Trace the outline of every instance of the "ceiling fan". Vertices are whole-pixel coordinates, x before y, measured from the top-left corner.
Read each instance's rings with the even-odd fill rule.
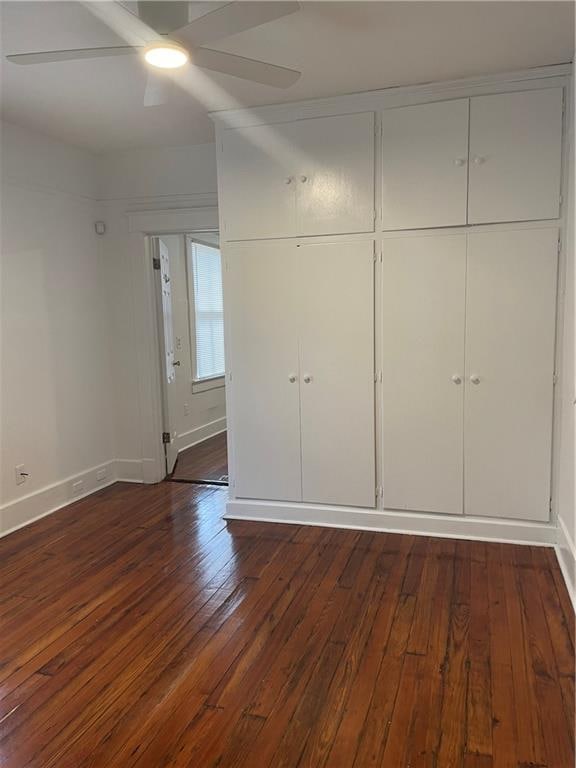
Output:
[[[101,3],[84,3],[93,13],[107,23],[130,44],[119,46],[10,54],[5,57],[12,63],[27,65],[136,54],[142,56],[152,67],[166,70],[179,68],[187,64],[230,75],[246,80],[280,88],[287,88],[297,81],[301,73],[292,69],[204,47],[204,43],[209,43],[280,18],[300,9],[299,2],[208,2],[195,3],[167,0],[144,0],[130,5],[136,6],[136,14],[121,2]],[[164,101],[157,80],[150,75],[144,102],[147,106],[160,104]]]

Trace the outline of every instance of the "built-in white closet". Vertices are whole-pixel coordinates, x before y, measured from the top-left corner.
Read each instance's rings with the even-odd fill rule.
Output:
[[[386,508],[546,521],[549,517],[556,282],[558,229],[548,228],[391,238],[383,240],[383,495]]]
[[[374,241],[301,244],[271,242],[230,245],[226,252],[226,271],[231,290],[228,310],[230,314],[229,361],[233,384],[231,396],[236,450],[236,494],[241,497],[367,506],[374,505],[375,485],[374,425]]]
[[[231,504],[259,504],[279,519],[354,522],[340,510],[359,508],[384,515],[398,527],[397,516],[410,513],[417,526],[424,515],[458,519],[547,522],[550,509],[556,302],[559,252],[564,81],[560,78],[534,79],[527,75],[508,84],[497,78],[470,85],[375,92],[330,100],[228,113],[218,124],[219,196],[226,268],[227,348],[230,446],[233,458]]]

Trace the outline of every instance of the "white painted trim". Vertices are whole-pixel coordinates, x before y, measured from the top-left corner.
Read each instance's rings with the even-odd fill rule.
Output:
[[[209,114],[219,129],[238,128],[262,124],[271,124],[292,120],[364,111],[378,111],[393,107],[495,93],[566,85],[566,79],[571,73],[571,64],[561,64],[493,75],[405,86],[391,87],[375,91],[359,92],[338,96],[254,107],[219,111]]]
[[[572,540],[564,522],[562,518],[558,518],[558,530],[557,528],[558,540],[555,549],[560,568],[571,600],[576,612],[576,545]]]
[[[535,545],[554,546],[557,538],[556,528],[549,524],[534,523],[516,520],[488,519],[384,510],[261,501],[235,499],[228,500],[225,519],[238,519],[265,522],[276,522],[293,524],[431,536],[435,537]]]
[[[117,479],[116,462],[112,460],[99,465],[32,492],[27,495],[6,503],[0,507],[0,537],[4,536],[52,513],[97,491],[114,483]],[[84,491],[76,495],[72,490],[72,485],[80,481],[84,481]],[[106,469],[106,477],[101,480],[96,480],[96,472],[102,469]]]
[[[177,436],[178,446],[178,453],[203,442],[225,431],[226,431],[226,417],[222,417],[204,425],[200,426],[181,434]]]
[[[130,233],[151,234],[172,234],[187,233],[197,231],[207,231],[218,230],[218,211],[216,207],[210,207],[139,211],[127,213]]]
[[[117,459],[115,463],[116,465],[116,476],[118,481],[138,483],[144,483],[143,460],[121,459]]]

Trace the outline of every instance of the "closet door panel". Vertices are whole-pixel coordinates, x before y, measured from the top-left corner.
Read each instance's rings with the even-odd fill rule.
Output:
[[[296,180],[294,175],[295,155],[290,133],[293,123],[274,126],[261,126],[223,131],[222,160],[218,167],[221,174],[219,194],[223,218],[224,237],[228,240],[293,236],[295,232]]]
[[[374,113],[358,113],[348,115],[302,120],[293,124],[294,138],[297,149],[297,168],[296,175],[298,232],[303,235],[339,234],[374,231]]]
[[[459,99],[451,101],[388,109],[382,113],[382,139],[383,229],[411,229],[466,224],[467,193],[468,125],[469,99]]]
[[[469,223],[533,220],[555,218],[559,215],[561,164],[562,110],[562,88],[546,89],[475,97],[471,98],[470,114]]]
[[[463,401],[466,241],[465,235],[392,238],[383,240],[383,490],[384,506],[389,509],[405,509],[440,513],[463,514]]]
[[[467,278],[465,433],[465,513],[474,515],[547,521],[549,516],[555,317],[557,254],[557,229],[551,228],[473,234],[469,236]]]
[[[372,507],[375,503],[374,369],[374,275],[373,246],[371,242],[316,244],[298,247],[301,278],[300,322],[302,459],[303,498],[306,502]]]
[[[232,432],[235,462],[235,494],[240,497],[294,501],[301,501],[300,426],[298,376],[298,349],[296,304],[298,294],[296,248],[277,243],[226,245],[225,256],[227,267],[226,302],[229,348],[227,352],[227,365],[231,375]]]

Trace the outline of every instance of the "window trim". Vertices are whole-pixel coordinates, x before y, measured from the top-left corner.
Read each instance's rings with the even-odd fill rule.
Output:
[[[197,244],[212,248],[219,251],[221,257],[221,250],[219,246],[201,240],[201,239],[191,235],[185,235],[186,255],[186,276],[188,300],[188,321],[190,340],[191,366],[192,377],[191,386],[193,394],[220,388],[225,387],[225,371],[219,375],[201,378],[197,377],[196,319],[194,284],[192,271],[192,263],[193,261],[191,249]]]

